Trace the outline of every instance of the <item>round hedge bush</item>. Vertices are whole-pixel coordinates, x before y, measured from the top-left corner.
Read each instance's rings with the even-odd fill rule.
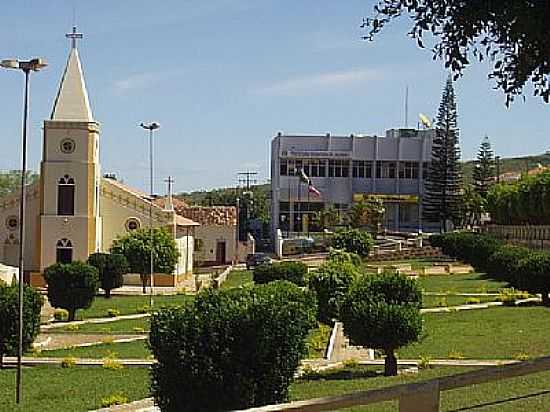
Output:
[[[263,264],[255,268],[253,274],[253,279],[256,284],[264,284],[279,280],[283,280],[291,282],[299,286],[305,286],[307,283],[307,277],[308,269],[307,265],[301,262],[293,261],[284,262],[269,264]]]
[[[362,257],[367,257],[374,243],[371,235],[367,232],[357,229],[347,229],[345,230],[340,230],[335,233],[331,241],[331,246],[336,249],[340,249],[349,252],[354,253]]]
[[[214,411],[236,410],[286,401],[288,397],[288,389],[301,359],[308,353],[305,341],[309,331],[315,324],[315,300],[312,294],[289,282],[274,282],[250,288],[223,290],[204,290],[192,301],[180,307],[162,309],[152,315],[149,344],[158,363],[153,365],[151,389],[157,405],[165,412],[186,410],[197,411]]]

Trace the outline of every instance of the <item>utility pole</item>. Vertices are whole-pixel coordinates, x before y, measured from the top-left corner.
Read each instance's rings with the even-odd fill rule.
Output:
[[[247,191],[249,191],[251,187],[251,185],[257,184],[257,179],[252,177],[258,176],[258,172],[252,172],[247,170],[246,172],[237,172],[239,185],[245,185]]]

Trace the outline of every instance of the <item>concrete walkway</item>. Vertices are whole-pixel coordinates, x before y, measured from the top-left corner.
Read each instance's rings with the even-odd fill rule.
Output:
[[[100,324],[125,320],[139,319],[149,317],[152,315],[149,313],[144,313],[142,314],[137,314],[123,315],[112,317],[92,318],[83,320],[67,322],[58,322],[45,325],[41,325],[40,330],[44,332],[54,329],[60,328],[64,328],[71,325],[96,324]]]
[[[452,312],[464,310],[482,309],[486,309],[492,307],[500,306],[504,306],[504,302],[487,302],[485,303],[473,304],[469,304],[456,306],[446,307],[424,308],[419,311],[423,314],[426,313],[435,313]],[[541,299],[537,297],[533,298],[530,298],[518,300],[515,303],[516,306],[527,303],[537,303],[541,301]]]
[[[149,339],[147,335],[139,334],[97,334],[91,333],[87,334],[83,333],[63,333],[55,334],[43,334],[38,336],[36,342],[32,345],[36,349],[47,352],[49,350],[68,349],[80,347],[87,347],[100,345],[108,343],[125,343]]]

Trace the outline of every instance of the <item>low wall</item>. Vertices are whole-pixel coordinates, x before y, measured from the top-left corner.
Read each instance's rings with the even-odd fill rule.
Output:
[[[379,251],[377,250],[369,256],[370,260],[377,261],[404,260],[409,259],[429,257],[444,257],[440,249],[430,246],[426,246],[421,248],[416,248],[404,249],[400,251]]]
[[[508,243],[528,247],[534,249],[550,249],[550,225],[488,225],[483,228],[484,232],[489,234]]]

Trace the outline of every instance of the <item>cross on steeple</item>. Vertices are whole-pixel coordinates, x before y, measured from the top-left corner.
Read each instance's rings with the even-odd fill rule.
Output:
[[[78,33],[77,30],[76,26],[73,26],[72,31],[72,33],[69,33],[65,34],[66,38],[71,39],[71,45],[73,49],[75,49],[77,44],[76,45],[77,39],[81,39],[83,38],[83,34],[82,33]]]
[[[166,200],[165,209],[168,210],[174,210],[173,205],[172,190],[172,186],[175,181],[170,175],[168,178],[163,181],[167,183],[168,188],[168,192]]]

